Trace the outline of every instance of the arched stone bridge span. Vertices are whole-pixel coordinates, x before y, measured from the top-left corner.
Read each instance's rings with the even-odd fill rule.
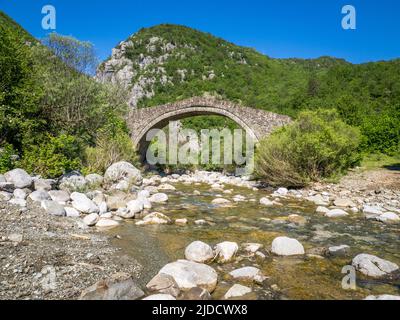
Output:
[[[141,155],[144,155],[149,144],[146,140],[146,134],[152,129],[161,129],[168,125],[169,121],[174,121],[189,117],[203,115],[220,115],[231,119],[248,132],[257,142],[263,137],[268,135],[276,128],[282,126],[291,122],[290,117],[258,109],[243,106],[227,101],[206,97],[195,97],[189,99],[183,100],[168,104],[154,107],[135,109],[129,114],[128,124],[134,144],[139,151]]]

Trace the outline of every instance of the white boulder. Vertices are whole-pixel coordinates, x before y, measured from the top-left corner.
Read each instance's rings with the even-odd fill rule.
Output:
[[[382,277],[388,275],[393,272],[397,271],[400,267],[396,264],[391,262],[369,254],[359,254],[353,259],[352,264],[357,270],[367,276],[377,278]]]
[[[124,161],[115,163],[108,168],[105,173],[104,178],[104,182],[110,184],[118,183],[122,181],[126,181],[130,185],[141,185],[143,180],[142,176],[140,171],[130,163]]]
[[[100,217],[99,216],[97,213],[91,213],[83,218],[83,222],[88,226],[93,226],[98,222]]]
[[[191,261],[185,260],[180,260],[173,262],[166,265],[159,271],[159,274],[166,274],[172,276],[178,285],[181,290],[188,290],[195,287],[199,287],[204,289],[211,293],[214,291],[218,281],[218,277],[217,273],[214,269],[209,266]]]
[[[44,190],[39,190],[35,191],[30,194],[29,194],[28,198],[35,202],[41,202],[45,200],[51,200],[51,198],[48,192]]]
[[[48,214],[56,216],[65,216],[66,214],[66,212],[63,206],[62,207],[59,203],[49,200],[45,200],[41,202],[41,206]]]
[[[298,241],[298,240],[286,237],[278,237],[273,240],[271,249],[274,254],[282,256],[301,255],[305,253],[303,245]]]
[[[171,223],[171,219],[165,215],[161,213],[157,212],[154,212],[144,217],[142,221],[139,221],[135,224],[138,225],[150,225],[165,224],[169,224]]]
[[[242,268],[236,269],[230,272],[229,275],[233,277],[234,279],[238,279],[250,281],[262,282],[267,278],[262,274],[261,270],[255,267],[244,267]]]
[[[334,209],[330,210],[324,215],[330,218],[336,218],[348,216],[349,214],[345,211],[341,209]]]
[[[149,199],[150,202],[155,203],[163,203],[168,201],[168,196],[164,193],[155,193],[157,194],[153,194]]]
[[[224,296],[225,299],[233,298],[237,297],[241,297],[253,291],[252,290],[252,289],[248,287],[239,284],[235,284],[228,290]]]
[[[86,214],[97,213],[99,212],[99,209],[97,205],[84,194],[82,193],[75,192],[70,195],[72,202],[72,206],[79,211]]]
[[[219,262],[223,263],[228,262],[233,259],[234,255],[236,254],[239,248],[238,244],[234,242],[226,242],[228,241],[217,244],[215,247],[215,252]]]
[[[214,254],[212,248],[207,244],[203,242],[199,241],[195,241],[193,242],[185,248],[185,258],[188,260],[201,263],[205,263],[210,261],[214,258]]]
[[[4,174],[6,181],[11,183],[17,188],[23,189],[24,188],[28,188],[32,186],[33,180],[31,176],[25,171],[21,169],[16,169],[9,171]]]

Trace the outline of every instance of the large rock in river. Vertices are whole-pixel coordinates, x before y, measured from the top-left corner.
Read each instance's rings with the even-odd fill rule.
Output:
[[[286,237],[278,237],[273,240],[272,245],[272,249],[271,249],[274,254],[282,256],[301,255],[305,253],[303,245],[297,240]]]
[[[157,274],[156,276],[152,278],[148,284],[147,283],[146,287],[149,291],[172,295],[172,296],[176,297],[180,294],[180,290],[178,285],[173,277],[169,275],[165,274]]]
[[[226,241],[221,243],[220,243],[215,246],[215,251],[218,258],[218,261],[222,263],[228,262],[233,259],[234,256],[237,252],[239,248],[238,244],[234,242],[230,242]]]
[[[389,275],[395,271],[399,270],[399,266],[396,264],[391,262],[369,254],[359,254],[353,259],[352,264],[357,270],[367,276],[375,278],[383,277]]]
[[[188,260],[201,263],[205,263],[208,262],[214,258],[214,254],[212,248],[207,244],[201,241],[195,241],[193,242],[185,248],[185,258]]]
[[[28,188],[32,186],[33,180],[31,176],[25,171],[21,169],[14,169],[4,174],[4,176],[7,181],[8,182],[12,183],[15,187],[16,188],[21,188],[19,189]]]
[[[181,290],[188,290],[195,287],[199,287],[204,289],[211,293],[215,290],[218,281],[218,277],[217,273],[214,269],[207,265],[194,262],[186,260],[178,260],[178,261],[170,263],[164,266],[159,272],[159,274],[166,274],[172,276],[178,285]]]
[[[141,185],[143,180],[142,176],[140,171],[130,163],[124,161],[115,163],[108,168],[105,173],[104,178],[104,183],[111,184],[118,183],[122,181],[126,181],[130,185]]]
[[[235,279],[259,282],[259,283],[263,282],[266,278],[262,273],[260,269],[259,269],[255,267],[250,266],[241,268],[232,271],[228,274],[231,276]]]

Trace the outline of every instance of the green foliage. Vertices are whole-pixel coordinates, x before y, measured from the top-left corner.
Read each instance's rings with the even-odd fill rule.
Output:
[[[139,164],[139,159],[130,136],[123,130],[119,127],[115,127],[113,132],[106,129],[100,130],[97,138],[95,147],[87,147],[85,151],[86,159],[86,165],[84,169],[84,173],[96,173],[103,174],[111,164],[121,161],[126,161],[138,166]]]
[[[39,144],[25,147],[23,156],[17,165],[28,171],[29,173],[42,175],[44,177],[57,177],[68,171],[77,170],[81,169],[81,162],[80,157],[82,153],[81,146],[76,138],[72,136],[62,134],[59,136],[49,136]]]
[[[345,124],[334,110],[303,111],[294,123],[278,130],[269,137],[261,142],[256,154],[255,164],[257,175],[271,185],[276,186],[283,186],[298,187],[306,185],[310,182],[334,176],[342,173],[359,162],[361,158],[358,149],[361,137],[358,129]]]
[[[0,174],[8,171],[14,168],[14,157],[16,153],[12,145],[8,144],[3,144],[0,148]]]
[[[361,125],[362,131],[365,136],[362,145],[362,149],[370,153],[384,153],[389,155],[393,155],[400,152],[400,114],[390,114],[386,113],[373,118],[369,117],[366,117]]]
[[[151,89],[156,95],[140,100],[139,107],[147,107],[205,94],[213,95],[249,106],[288,115],[296,118],[301,111],[320,109],[336,109],[347,124],[359,127],[366,139],[362,145],[364,152],[379,152],[392,153],[398,146],[400,90],[400,60],[377,62],[354,65],[343,60],[329,57],[321,57],[317,59],[272,59],[249,48],[240,47],[206,33],[182,26],[165,24],[143,29],[130,38],[134,46],[127,48],[126,57],[134,62],[137,74],[133,80],[134,83],[141,77],[148,77],[156,80]],[[170,82],[166,84],[161,80],[161,74],[156,71],[158,66],[155,62],[142,69],[135,64],[142,55],[152,57],[156,62],[158,57],[165,55],[164,46],[168,43],[176,46],[162,65]],[[149,40],[157,36],[161,41],[153,43],[154,51],[148,51]],[[194,120],[185,122],[197,129],[203,121]],[[213,126],[223,126],[223,122],[219,120]],[[375,121],[379,122],[379,128],[372,127]],[[185,70],[184,80],[181,75],[181,70]],[[212,78],[208,77],[211,73],[216,75]]]
[[[39,103],[42,93],[42,89],[36,84],[37,76],[30,48],[19,35],[19,33],[10,28],[5,24],[0,24],[0,119],[0,143],[9,143],[20,150],[24,137],[32,136],[39,128],[43,127],[44,123],[40,117],[40,110]]]
[[[99,129],[108,126],[113,119],[124,119],[126,112],[126,91],[111,85],[104,85],[97,82],[85,73],[93,73],[96,62],[93,47],[90,43],[79,41],[73,38],[54,34],[49,35],[43,42],[47,47],[42,45],[4,14],[0,12],[0,119],[0,144],[12,145],[18,154],[23,155],[19,164],[29,171],[48,177],[55,177],[68,170],[80,168],[85,156],[84,149],[95,144]]]

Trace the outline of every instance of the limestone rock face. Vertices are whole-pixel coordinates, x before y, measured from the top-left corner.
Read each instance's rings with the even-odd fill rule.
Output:
[[[199,287],[204,289],[211,293],[213,292],[217,284],[218,276],[215,270],[209,266],[202,264],[186,260],[178,260],[178,261],[170,263],[164,266],[159,272],[159,274],[166,274],[172,276],[178,285],[181,290],[188,290],[195,287]]]

